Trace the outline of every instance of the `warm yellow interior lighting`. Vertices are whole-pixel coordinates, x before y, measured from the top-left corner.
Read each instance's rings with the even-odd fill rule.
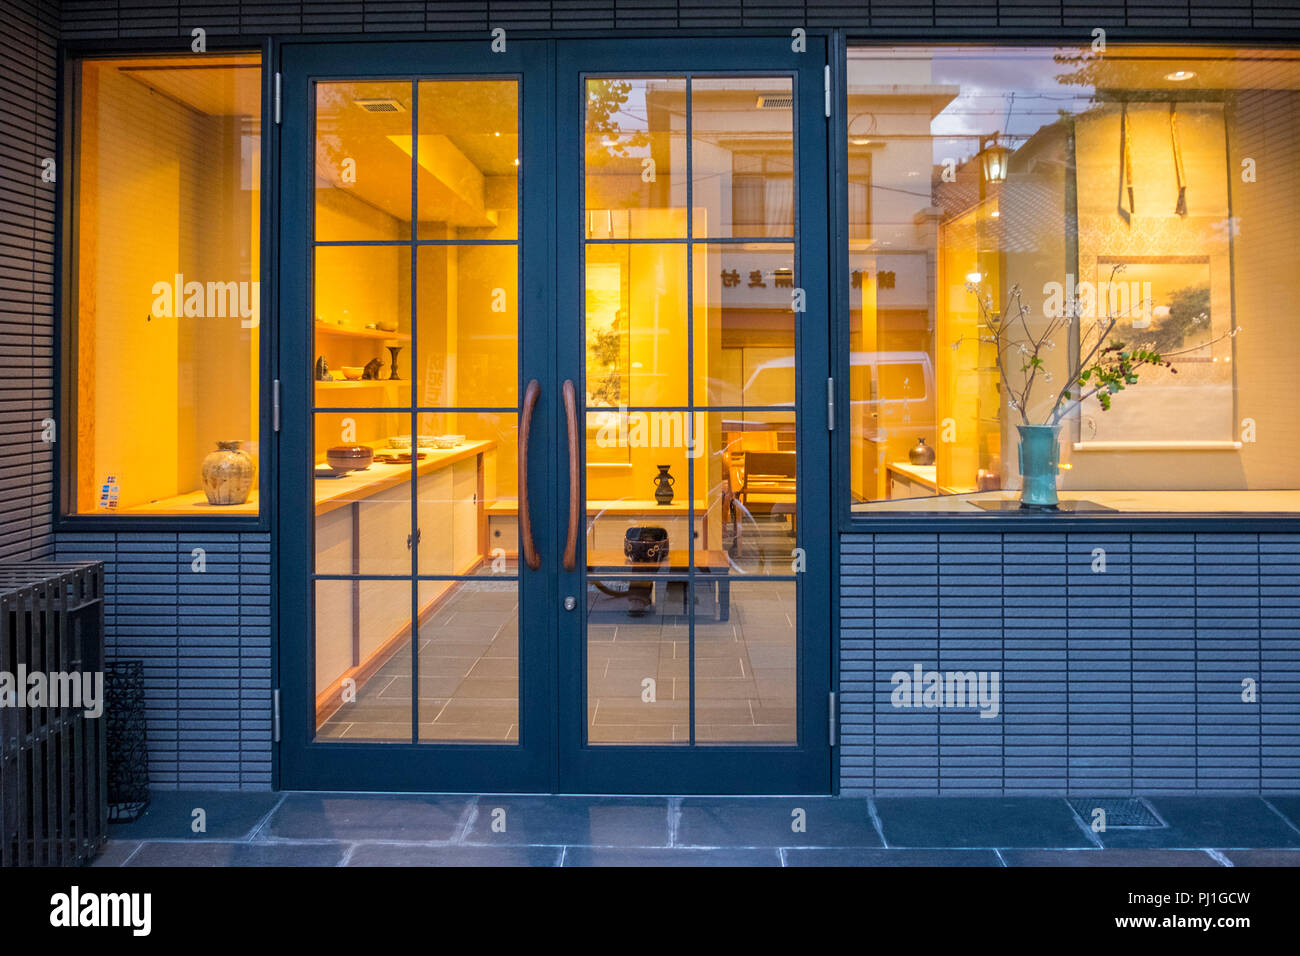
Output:
[[[498,211],[485,209],[485,178],[478,168],[445,134],[421,133],[419,137],[418,166],[430,176],[420,182],[421,204],[431,204],[439,210],[439,219],[453,225],[490,227],[498,224]],[[412,156],[412,139],[411,135],[391,134],[385,137],[408,156]]]
[[[77,65],[76,271],[71,291],[77,420],[74,511],[82,513],[155,514],[256,514],[257,483],[243,503],[212,505],[203,490],[202,462],[221,442],[238,441],[257,467],[260,420],[258,397],[261,71],[258,54],[86,60]]]

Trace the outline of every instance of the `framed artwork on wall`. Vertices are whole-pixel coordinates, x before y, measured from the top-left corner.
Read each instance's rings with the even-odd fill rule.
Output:
[[[1232,433],[1234,385],[1230,310],[1223,307],[1223,295],[1215,295],[1210,256],[1098,256],[1094,269],[1095,318],[1089,318],[1085,294],[1083,322],[1103,320],[1106,315],[1118,317],[1111,338],[1128,346],[1145,346],[1172,360],[1174,368],[1144,368],[1137,383],[1126,388],[1123,399],[1104,411],[1094,396],[1081,407],[1080,442],[1134,442],[1145,443],[1230,441]]]

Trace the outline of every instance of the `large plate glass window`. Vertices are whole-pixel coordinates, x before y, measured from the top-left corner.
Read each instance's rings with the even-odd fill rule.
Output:
[[[932,511],[976,514],[1033,507],[1082,512],[1292,512],[1300,508],[1300,395],[1291,383],[1300,330],[1286,306],[1300,290],[1292,260],[1300,239],[1300,200],[1290,174],[1289,144],[1300,138],[1300,58],[1294,51],[1111,45],[1102,57],[1087,48],[871,47],[848,52],[847,115],[850,335],[849,345],[851,485],[854,511]]]
[[[89,59],[72,64],[75,117],[67,263],[66,415],[62,436],[70,450],[62,509],[73,514],[137,516],[256,516],[259,507],[260,449],[259,377],[261,66],[259,54],[213,54],[203,56]]]

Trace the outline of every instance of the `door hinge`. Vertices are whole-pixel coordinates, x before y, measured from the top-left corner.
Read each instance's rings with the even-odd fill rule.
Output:
[[[273,432],[280,432],[280,411],[281,407],[280,396],[280,379],[275,379],[272,383],[272,426]]]
[[[835,385],[833,377],[827,379],[827,413],[828,431],[833,431],[835,426]]]
[[[831,68],[829,64],[824,67],[824,110],[826,119],[831,116]]]
[[[276,72],[274,76],[274,92],[273,107],[274,123],[279,126],[281,122],[282,82],[282,73]]]
[[[280,690],[276,688],[273,691],[272,729],[273,733],[273,742],[280,742],[281,734]]]
[[[833,691],[829,693],[829,739],[831,748],[837,746],[837,723],[836,700],[836,693]]]

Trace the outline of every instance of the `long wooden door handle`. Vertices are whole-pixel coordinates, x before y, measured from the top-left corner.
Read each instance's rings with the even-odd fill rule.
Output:
[[[579,453],[577,433],[578,429],[575,386],[572,380],[565,380],[562,387],[567,423],[569,478],[569,518],[567,536],[563,559],[563,567],[565,571],[573,571],[576,563],[577,539],[580,514],[580,501],[581,487],[579,471]]]
[[[518,493],[519,528],[524,559],[530,569],[535,571],[539,569],[541,561],[535,545],[532,533],[528,488],[528,455],[532,418],[541,390],[538,380],[534,379],[527,384],[524,398],[521,423],[518,434],[518,466],[519,470]]]

